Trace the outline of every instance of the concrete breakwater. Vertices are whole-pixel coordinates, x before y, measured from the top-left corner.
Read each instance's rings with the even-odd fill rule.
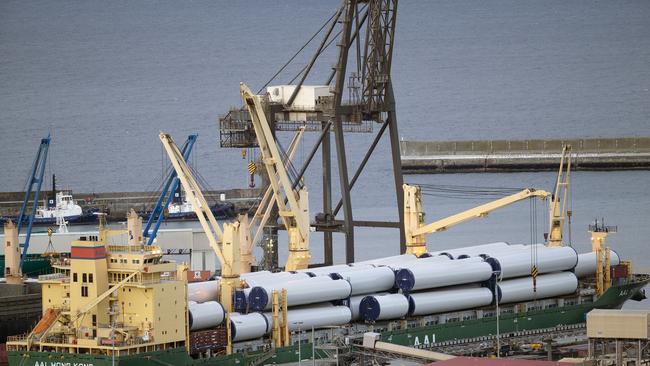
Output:
[[[537,140],[486,140],[452,141],[400,141],[402,166],[404,174],[468,172],[504,172],[554,170],[558,168],[563,146],[568,143],[572,146],[573,170],[627,170],[650,169],[650,137],[634,137],[630,138],[616,138]]]
[[[79,193],[73,192],[73,196],[76,202],[85,210],[92,208],[107,212],[109,221],[125,220],[127,211],[132,208],[138,211],[147,211],[152,209],[158,199],[159,193],[155,192],[116,192],[94,193]],[[204,191],[203,193],[207,201],[211,204],[221,201],[233,203],[235,207],[235,212],[241,212],[257,205],[260,189],[230,189],[226,190]],[[24,198],[24,192],[0,192],[0,216],[17,216]],[[40,194],[41,206],[46,198],[52,195],[50,191],[45,191]]]

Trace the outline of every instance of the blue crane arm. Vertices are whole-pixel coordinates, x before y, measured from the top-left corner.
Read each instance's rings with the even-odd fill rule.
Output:
[[[176,192],[180,183],[175,171],[172,169],[155,206],[150,215],[143,231],[143,237],[147,238],[147,245],[151,245],[156,237],[159,228],[162,222],[164,210],[168,207],[173,197],[174,192]],[[183,157],[186,162],[188,161],[194,144],[198,138],[198,134],[189,135],[182,147],[182,151]],[[153,224],[153,228],[150,234],[149,231]]]
[[[24,222],[27,221],[27,225],[25,242],[19,245],[23,248],[20,260],[20,266],[22,270],[28,250],[34,220],[38,207],[38,203],[43,180],[47,157],[48,152],[51,140],[49,133],[46,138],[41,139],[40,146],[30,172],[30,175],[26,189],[25,195],[18,219],[17,226],[17,231],[19,235]],[[37,185],[34,194],[33,204],[31,212],[27,218],[26,216],[26,209],[35,184]]]

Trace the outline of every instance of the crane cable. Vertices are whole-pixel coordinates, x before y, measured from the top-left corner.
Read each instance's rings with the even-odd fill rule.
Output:
[[[494,198],[500,198],[520,191],[524,188],[506,187],[472,186],[452,185],[419,184],[422,194],[423,195],[437,197],[459,199]]]
[[[293,56],[269,79],[258,91],[257,94],[259,94],[281,73],[316,37],[317,35],[321,33],[324,28],[331,22],[338,12],[338,10],[332,14],[328,19],[309,39],[306,43],[301,46],[299,50],[295,52]]]
[[[537,217],[537,200],[533,197],[529,198],[530,206],[530,240],[531,258],[530,256],[532,284],[533,285],[534,301],[537,294],[537,277],[539,273],[538,264],[538,250],[537,246],[535,242],[537,237],[538,232],[537,227],[538,222]]]

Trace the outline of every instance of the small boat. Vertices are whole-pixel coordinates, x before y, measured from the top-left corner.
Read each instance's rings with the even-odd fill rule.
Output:
[[[80,223],[95,222],[97,218],[96,212],[92,210],[84,211],[74,200],[71,192],[65,191],[58,191],[55,196],[55,200],[51,199],[48,199],[46,206],[38,208],[35,216],[34,223],[44,225],[42,224],[52,225],[57,224],[57,218],[62,218],[68,223]]]
[[[84,212],[82,208],[74,200],[72,194],[68,191],[60,191],[55,194],[55,199],[49,198],[44,206],[38,208],[34,218],[33,225],[59,225],[60,222],[64,221],[67,223],[88,223],[97,221],[97,210],[92,209]],[[9,219],[16,221],[18,217],[1,217],[0,224]]]
[[[170,221],[197,220],[197,218],[192,206],[193,205],[184,198],[179,200],[175,199],[171,202],[163,214],[165,220]],[[234,204],[227,202],[218,202],[211,206],[211,210],[216,219],[221,220],[235,217],[235,209]],[[144,220],[148,220],[152,212],[150,211],[138,213],[143,217]]]

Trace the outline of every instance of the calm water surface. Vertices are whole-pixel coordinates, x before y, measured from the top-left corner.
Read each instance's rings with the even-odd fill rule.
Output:
[[[164,167],[162,150],[157,135],[160,130],[171,132],[179,143],[190,133],[200,133],[193,162],[214,189],[246,186],[246,163],[237,151],[218,147],[217,117],[239,103],[238,84],[243,80],[257,90],[335,9],[339,1],[195,1],[180,3],[171,1],[107,2],[94,0],[60,2],[40,1],[0,1],[0,155],[3,161],[0,191],[16,191],[22,188],[39,139],[50,131],[54,137],[47,174],[56,172],[60,185],[78,191],[140,191],[154,189]],[[393,70],[401,138],[442,140],[461,139],[647,136],[650,130],[650,1],[636,0],[613,2],[577,1],[412,1],[400,3]],[[650,172],[574,173],[572,243],[582,251],[590,248],[586,225],[599,216],[620,229],[609,241],[624,257],[634,259],[639,267],[650,268],[647,252],[650,229]],[[495,241],[530,243],[531,223],[528,204],[524,202],[428,238],[431,249]],[[356,219],[395,219],[387,146],[381,147],[352,192]],[[523,173],[519,174],[469,174],[406,176],[406,181],[415,183],[552,188],[553,173]],[[357,258],[398,253],[396,231],[376,229],[358,231]],[[425,197],[426,218],[433,220],[483,202]],[[364,134],[347,137],[351,168],[357,164],[373,136]],[[305,181],[312,195],[312,212],[320,210],[320,171],[311,169]],[[318,65],[310,84],[323,83],[335,58],[332,48]],[[275,81],[287,83],[309,57],[309,51]],[[309,134],[296,159],[299,165],[316,137]],[[315,259],[322,258],[320,235],[314,235]],[[343,260],[342,237],[336,236],[337,260]]]

